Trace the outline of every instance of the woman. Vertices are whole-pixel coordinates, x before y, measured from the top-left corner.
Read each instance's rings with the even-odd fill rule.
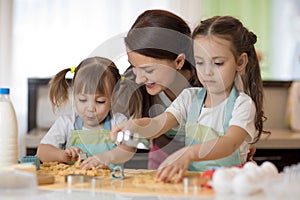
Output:
[[[191,31],[187,23],[178,16],[170,12],[163,10],[147,10],[138,17],[126,36],[125,41],[128,57],[131,67],[126,71],[125,76],[131,79],[135,79],[136,83],[141,85],[139,89],[143,92],[142,113],[142,117],[153,117],[162,113],[181,92],[185,88],[193,86],[200,86],[200,82],[197,78],[193,58],[193,44],[191,38]],[[148,168],[153,169],[157,169],[161,162],[172,153],[184,146],[184,139],[183,134],[177,131],[170,130],[163,135],[153,140],[149,155]]]

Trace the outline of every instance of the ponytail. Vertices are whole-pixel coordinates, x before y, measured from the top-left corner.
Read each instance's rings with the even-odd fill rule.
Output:
[[[60,109],[63,104],[69,99],[69,94],[68,90],[70,87],[65,77],[68,72],[74,69],[75,68],[68,68],[59,72],[50,80],[49,85],[50,85],[49,96],[51,104],[52,104],[53,110],[58,109]]]

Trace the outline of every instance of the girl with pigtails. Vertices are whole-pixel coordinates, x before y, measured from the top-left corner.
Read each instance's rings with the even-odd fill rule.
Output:
[[[57,73],[50,81],[49,97],[54,109],[60,109],[70,98],[75,107],[73,115],[60,115],[41,141],[37,151],[37,156],[39,156],[42,162],[49,162],[54,161],[68,163],[76,162],[80,153],[86,153],[88,157],[81,165],[81,168],[105,168],[112,164],[122,164],[133,156],[135,149],[121,145],[117,147],[110,139],[109,133],[112,126],[126,120],[130,117],[138,117],[139,110],[138,106],[134,111],[132,108],[125,110],[123,107],[122,114],[116,105],[121,103],[124,105],[138,104],[134,101],[139,101],[140,96],[138,92],[134,90],[126,80],[122,79],[116,66],[111,60],[101,57],[92,57],[84,60],[75,68],[67,68]],[[125,92],[132,93],[130,102],[118,102],[122,99],[118,99],[119,89]],[[66,74],[72,71],[74,74],[71,85],[66,80]],[[72,90],[72,97],[69,98],[69,91]],[[124,91],[127,88],[133,89],[130,91]]]

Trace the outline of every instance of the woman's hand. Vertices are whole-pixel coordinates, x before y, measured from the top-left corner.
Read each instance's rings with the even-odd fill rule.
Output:
[[[110,132],[110,138],[111,142],[115,142],[117,138],[117,133],[121,131],[122,131],[123,127],[122,124],[118,124],[118,125],[112,127],[111,131]]]
[[[75,146],[72,146],[64,150],[64,159],[63,157],[64,162],[73,162],[77,160],[78,158],[78,154],[83,153],[83,152],[79,147]]]
[[[189,153],[189,147],[185,147],[181,149],[172,154],[159,166],[158,171],[156,175],[156,178],[160,181],[166,182],[170,182],[176,174],[175,183],[182,181],[184,174],[184,173],[187,169],[191,161]]]
[[[110,134],[110,140],[113,142],[115,142],[117,137],[117,133],[121,131],[129,130],[135,132],[137,130],[137,126],[134,122],[134,120],[128,120],[128,121],[120,123],[112,127]]]
[[[172,128],[178,125],[178,123],[176,119],[172,114],[168,113],[162,113],[162,114],[154,118],[142,118],[129,120],[125,122],[118,124],[117,125],[113,127],[110,133],[110,137],[113,142],[116,140],[117,134],[119,131],[123,131],[128,130],[134,133],[138,133],[140,137],[144,138],[149,139],[157,138],[158,137]],[[164,122],[169,122],[167,123]]]

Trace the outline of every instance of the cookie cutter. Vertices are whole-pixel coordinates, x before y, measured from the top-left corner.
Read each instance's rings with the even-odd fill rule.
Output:
[[[148,140],[144,138],[141,137],[138,133],[134,133],[128,130],[124,130],[126,131],[121,131],[117,133],[117,135],[115,143],[118,145],[122,144],[127,146],[132,147],[139,149],[144,149],[148,150],[150,148],[150,144]]]
[[[69,175],[65,175],[65,181],[67,185],[67,193],[72,193],[74,189],[82,188],[84,183],[84,185],[90,183],[92,178],[93,177],[81,174],[67,174]]]
[[[114,165],[110,167],[112,170],[112,172],[110,174],[112,179],[117,180],[123,180],[124,178],[124,174],[123,167],[119,165]],[[115,175],[118,173],[119,173],[119,176]]]
[[[36,170],[39,170],[40,168],[40,158],[37,156],[24,156],[20,159],[20,163],[25,164],[25,163],[29,163],[34,165],[36,166]]]
[[[84,153],[79,153],[78,156],[78,160],[82,161],[86,159],[87,159],[88,155],[87,157],[87,153],[82,152]]]
[[[92,178],[93,177],[81,174],[67,174],[69,175],[65,175],[65,182],[67,182],[69,184],[74,184],[79,183],[90,182]]]

